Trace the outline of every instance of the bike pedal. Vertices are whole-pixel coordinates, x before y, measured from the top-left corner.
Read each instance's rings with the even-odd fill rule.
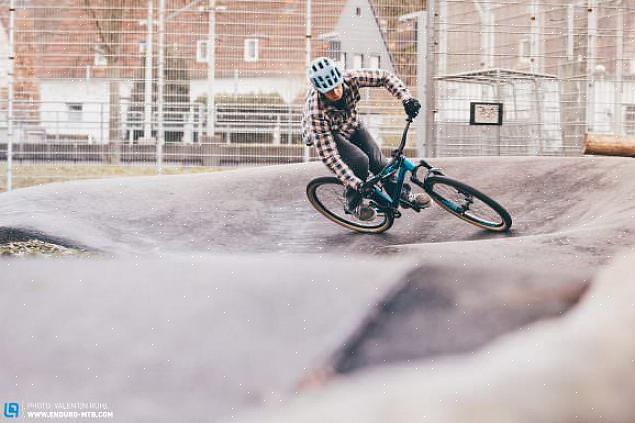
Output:
[[[418,213],[420,213],[422,209],[418,206],[413,204],[414,205],[410,205],[409,208]]]
[[[412,203],[410,203],[404,200],[400,200],[400,204],[402,208],[407,209],[415,209],[416,205],[415,207]]]

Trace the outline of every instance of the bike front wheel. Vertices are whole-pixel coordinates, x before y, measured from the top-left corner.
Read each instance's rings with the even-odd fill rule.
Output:
[[[363,221],[358,219],[353,215],[345,212],[345,188],[337,178],[333,177],[321,177],[313,180],[307,185],[307,195],[310,202],[315,209],[331,221],[349,229],[357,232],[378,234],[384,232],[390,228],[394,221],[394,217],[392,213],[378,209],[376,217],[372,220],[368,221]]]
[[[443,176],[432,176],[425,179],[424,189],[439,206],[465,221],[486,230],[497,232],[506,232],[512,227],[512,219],[509,213],[497,202],[476,189],[459,181]]]

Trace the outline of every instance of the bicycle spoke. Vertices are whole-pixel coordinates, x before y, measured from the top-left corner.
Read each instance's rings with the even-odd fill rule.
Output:
[[[376,216],[374,219],[367,221],[362,221],[352,214],[347,214],[345,211],[345,197],[344,195],[345,189],[342,185],[326,184],[318,187],[316,191],[316,195],[325,207],[338,218],[349,221],[361,227],[374,227],[382,223],[386,220],[386,216],[384,212],[378,211]]]
[[[498,211],[475,195],[456,186],[446,184],[441,182],[433,184],[432,189],[433,197],[444,206],[451,211],[459,216],[463,216],[471,221],[477,222],[487,227],[496,227],[506,224]]]

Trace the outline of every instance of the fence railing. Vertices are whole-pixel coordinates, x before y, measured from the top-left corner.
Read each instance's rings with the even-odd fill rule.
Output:
[[[254,164],[315,159],[301,144],[300,125],[308,61],[317,56],[328,55],[346,68],[379,67],[397,75],[426,106],[416,121],[409,142],[419,155],[444,156],[493,155],[580,155],[585,132],[632,134],[635,129],[635,6],[631,1],[575,0],[486,1],[308,0],[213,0],[0,0],[0,149],[0,161],[15,157],[18,163],[45,163],[52,160],[100,161],[122,165],[156,162],[160,165]],[[403,124],[403,107],[383,89],[363,89],[360,112],[370,132],[381,145],[390,146],[398,142]],[[472,103],[502,104],[502,125],[475,125]],[[209,160],[205,157],[235,155],[235,159]],[[224,153],[210,152],[205,144],[213,144]],[[8,140],[15,147],[9,155]]]

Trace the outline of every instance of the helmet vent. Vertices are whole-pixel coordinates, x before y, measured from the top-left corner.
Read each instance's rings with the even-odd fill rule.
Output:
[[[335,63],[330,59],[326,57],[319,57],[313,61],[309,67],[309,74],[308,76],[310,81],[317,90],[322,93],[325,93],[332,90],[342,84],[343,80],[343,76],[341,71]]]

